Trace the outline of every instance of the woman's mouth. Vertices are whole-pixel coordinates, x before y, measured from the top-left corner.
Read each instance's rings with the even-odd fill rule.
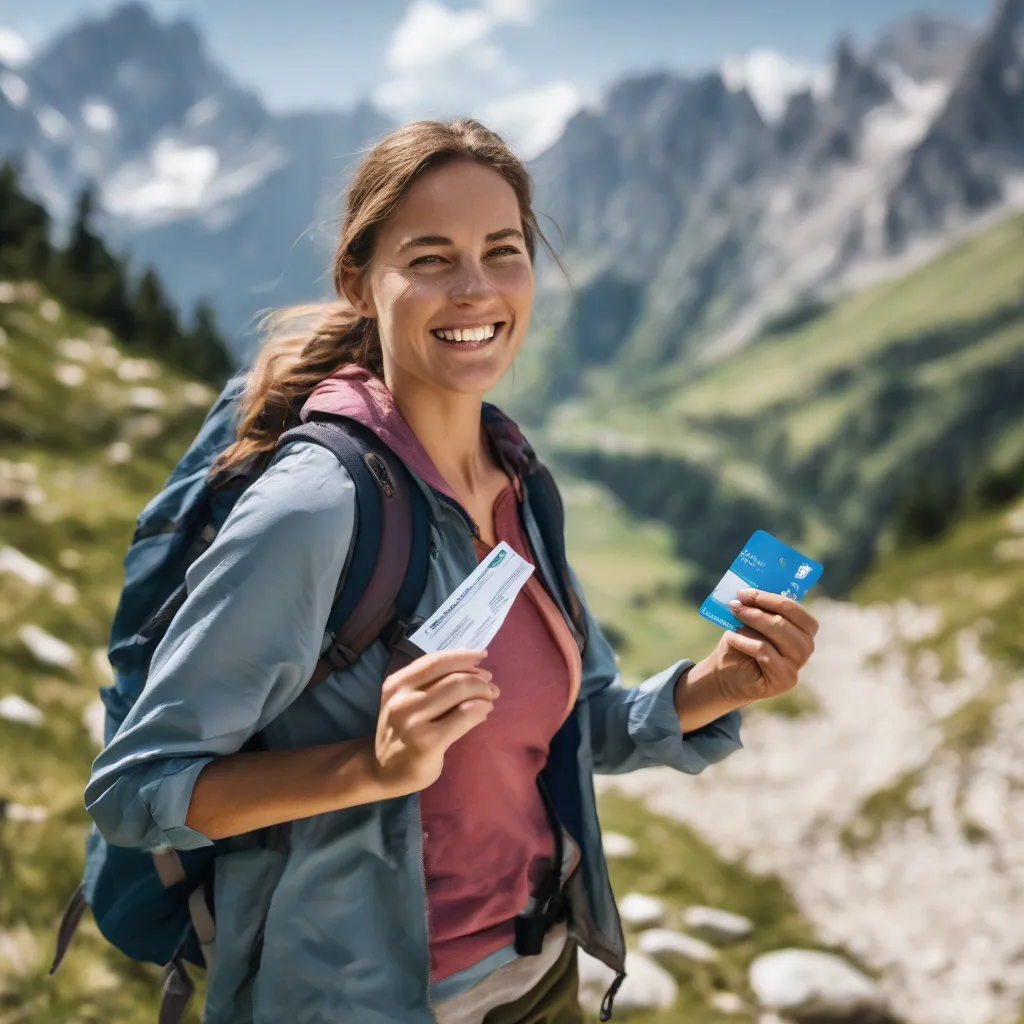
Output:
[[[492,342],[504,326],[503,321],[460,328],[438,328],[431,331],[435,338],[454,348],[465,349],[481,348]]]

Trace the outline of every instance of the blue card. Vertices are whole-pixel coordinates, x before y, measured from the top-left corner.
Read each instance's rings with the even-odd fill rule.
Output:
[[[751,588],[779,594],[800,601],[821,577],[823,570],[821,565],[761,530],[755,532],[712,593],[701,606],[700,613],[712,622],[731,630],[741,629],[744,625],[732,615],[728,605],[742,589]]]

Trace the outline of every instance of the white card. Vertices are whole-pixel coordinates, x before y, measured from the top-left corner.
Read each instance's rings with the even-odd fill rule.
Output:
[[[534,570],[533,566],[521,557],[505,542],[501,542],[484,559],[473,573],[452,593],[435,613],[409,639],[426,653],[450,649],[484,650],[499,630],[514,600]]]

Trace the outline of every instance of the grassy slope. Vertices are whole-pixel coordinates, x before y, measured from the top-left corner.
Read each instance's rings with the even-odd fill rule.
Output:
[[[46,297],[31,296],[0,307],[0,322],[7,340],[0,353],[12,379],[11,393],[0,400],[0,461],[37,466],[40,500],[23,513],[6,512],[0,525],[0,546],[9,545],[36,561],[78,592],[73,604],[61,604],[50,589],[30,587],[9,573],[0,577],[0,697],[15,694],[43,709],[46,720],[38,729],[0,719],[0,795],[15,803],[48,808],[50,818],[42,823],[8,821],[1,826],[6,860],[0,907],[0,932],[12,929],[21,950],[19,968],[0,953],[0,1023],[65,1024],[85,1021],[152,1024],[159,969],[135,967],[101,941],[88,917],[60,972],[52,980],[45,975],[62,906],[80,878],[88,821],[81,794],[96,749],[82,724],[82,713],[105,680],[106,640],[122,577],[122,562],[139,510],[160,485],[173,461],[192,437],[213,394],[152,365],[153,380],[122,381],[117,372],[124,353],[101,332],[61,313],[51,322],[39,313]],[[37,665],[17,636],[20,626],[34,624],[72,645],[82,668],[71,673]],[[166,397],[167,408],[160,413],[131,411],[131,392],[134,387],[154,388]],[[135,438],[132,461],[117,465],[106,456],[110,445],[122,438]],[[82,366],[85,381],[71,388],[54,379],[60,364]],[[61,358],[57,342],[70,338],[87,341],[77,360]]]

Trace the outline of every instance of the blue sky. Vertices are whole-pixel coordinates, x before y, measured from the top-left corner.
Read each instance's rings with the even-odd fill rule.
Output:
[[[571,109],[625,73],[656,68],[692,71],[713,66],[729,56],[761,49],[775,50],[810,66],[823,63],[837,34],[845,30],[864,41],[892,19],[921,8],[978,23],[989,13],[986,0],[599,0],[326,0],[153,0],[151,5],[162,17],[185,16],[199,24],[214,56],[240,81],[256,89],[272,109],[348,105],[363,97],[373,98],[398,118],[471,112],[515,133],[526,148],[536,149]],[[0,25],[18,34],[34,49],[79,17],[103,13],[114,5],[102,0],[0,0]]]

